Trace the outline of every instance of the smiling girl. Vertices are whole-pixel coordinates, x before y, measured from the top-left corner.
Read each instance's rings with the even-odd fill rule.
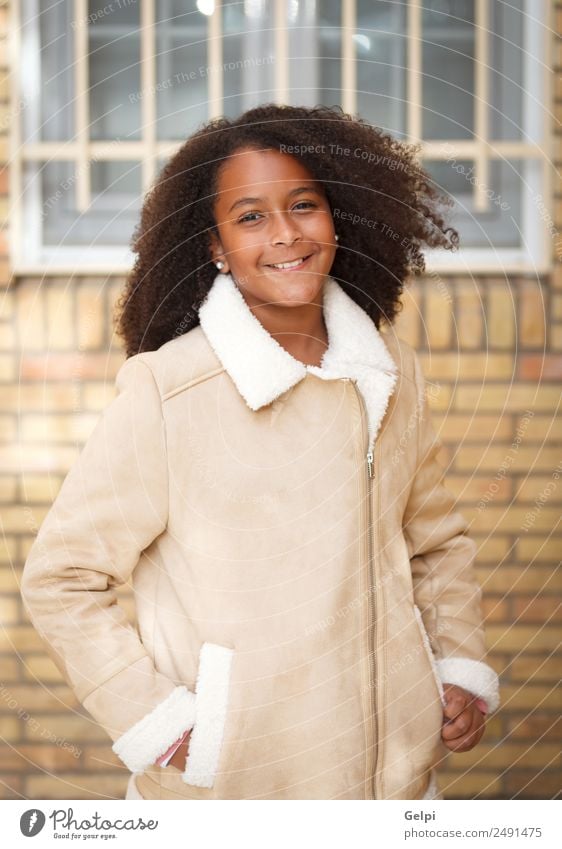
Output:
[[[337,109],[266,105],[250,110],[236,120],[218,119],[199,129],[169,161],[146,199],[134,244],[137,259],[120,302],[117,325],[128,355],[115,380],[120,393],[106,410],[66,479],[30,551],[21,589],[30,617],[76,695],[113,740],[113,750],[132,774],[126,798],[205,799],[441,799],[434,771],[448,750],[468,751],[482,739],[485,714],[499,707],[497,674],[486,662],[480,591],[474,573],[475,544],[442,479],[438,439],[429,416],[423,375],[416,353],[392,331],[407,275],[424,269],[422,246],[454,248],[459,238],[439,214],[440,197],[417,161],[415,149]],[[138,626],[130,627],[114,590],[131,579],[134,586]]]

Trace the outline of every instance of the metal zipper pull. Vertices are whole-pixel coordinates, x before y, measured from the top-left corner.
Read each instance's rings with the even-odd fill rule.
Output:
[[[373,478],[373,452],[369,451],[367,455],[367,459],[368,467],[369,478]]]

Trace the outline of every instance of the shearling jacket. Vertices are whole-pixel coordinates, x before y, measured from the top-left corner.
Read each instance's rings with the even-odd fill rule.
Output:
[[[305,365],[282,348],[252,313],[230,275],[219,274],[199,311],[199,325],[153,351],[131,357],[121,366],[116,381],[119,392],[100,418],[43,523],[25,564],[21,591],[29,615],[78,699],[113,740],[113,749],[134,776],[144,799],[441,799],[434,770],[446,751],[440,739],[443,716],[443,682],[458,684],[485,700],[491,712],[499,705],[497,674],[486,662],[480,588],[474,574],[475,545],[448,489],[437,457],[441,444],[429,418],[424,378],[415,351],[390,329],[383,333],[331,276],[325,281],[324,310],[329,342],[320,367]],[[154,762],[188,728],[191,732],[185,770]],[[138,624],[133,628],[116,598],[115,588],[132,581]]]

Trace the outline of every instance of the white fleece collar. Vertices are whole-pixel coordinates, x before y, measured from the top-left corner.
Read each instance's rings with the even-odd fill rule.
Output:
[[[242,294],[230,274],[219,273],[199,310],[200,325],[209,343],[249,407],[254,411],[268,404],[302,380],[310,372],[323,379],[350,378],[356,382],[366,404],[371,445],[375,438],[397,380],[397,367],[372,319],[342,288],[332,277],[328,276],[324,288],[324,312],[329,344],[320,367],[305,364],[295,358],[270,335],[248,306]]]

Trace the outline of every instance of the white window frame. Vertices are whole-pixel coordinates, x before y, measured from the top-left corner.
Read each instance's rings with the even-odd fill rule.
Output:
[[[156,102],[154,40],[156,0],[141,0],[141,46],[142,140],[129,142],[88,140],[87,54],[87,0],[73,0],[77,62],[74,71],[76,91],[75,134],[74,141],[29,143],[22,146],[20,120],[16,109],[10,132],[10,229],[12,269],[15,275],[124,274],[132,267],[134,256],[127,246],[48,247],[41,244],[40,198],[38,186],[25,187],[23,181],[25,162],[71,161],[75,162],[77,210],[87,210],[90,197],[90,160],[113,159],[142,162],[143,193],[147,191],[155,175],[159,158],[169,158],[182,142],[158,141],[155,136]],[[532,204],[523,204],[522,237],[523,247],[517,249],[497,248],[461,248],[458,252],[426,250],[426,273],[465,274],[508,272],[548,273],[552,269],[554,249],[544,218],[553,215],[549,167],[552,161],[551,86],[553,15],[551,2],[526,2],[525,56],[543,56],[542,74],[538,75],[536,62],[530,62],[526,78],[533,72],[533,84],[527,86],[523,96],[523,130],[528,141],[488,141],[487,77],[488,35],[484,22],[488,0],[475,0],[476,40],[475,141],[421,142],[420,158],[445,161],[453,147],[455,159],[470,159],[474,164],[476,210],[486,209],[485,189],[491,160],[523,161],[521,181],[542,203],[542,213]],[[25,104],[25,108],[38,109],[40,93],[37,86],[39,53],[38,38],[22,43],[20,0],[13,0],[11,7],[10,65],[12,73],[12,102]],[[421,100],[421,0],[408,0],[407,142],[420,140],[423,107]],[[342,33],[341,106],[347,112],[356,113],[355,0],[342,3]],[[209,119],[222,114],[222,4],[216,1],[214,11],[208,17],[208,87]],[[285,0],[274,0],[275,40],[275,102],[286,103],[289,77]]]

